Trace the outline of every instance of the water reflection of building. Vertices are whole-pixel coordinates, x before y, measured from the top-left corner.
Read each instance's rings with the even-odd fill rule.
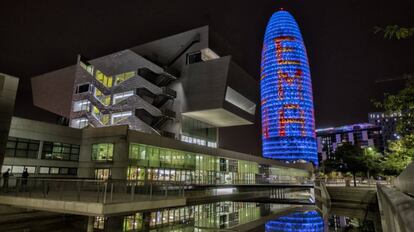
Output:
[[[259,219],[264,216],[288,207],[288,205],[275,205],[246,202],[219,202],[215,203],[204,204],[175,208],[171,208],[150,212],[138,212],[121,218],[123,219],[116,222],[118,223],[122,221],[122,227],[122,231],[146,231],[150,230],[163,231],[209,231],[219,229],[224,229],[245,224]],[[105,223],[111,223],[111,219],[99,217],[95,218],[94,228],[101,231],[105,228]],[[114,228],[117,225],[106,225],[108,227]]]
[[[341,231],[345,228],[346,228],[350,220],[348,217],[335,215],[331,215],[328,220],[329,224],[329,229],[333,231]]]
[[[277,218],[276,220],[268,221],[265,226],[265,232],[288,231],[301,231],[324,232],[324,223],[322,218],[317,211],[309,211],[307,212],[298,212],[292,213],[288,215]]]

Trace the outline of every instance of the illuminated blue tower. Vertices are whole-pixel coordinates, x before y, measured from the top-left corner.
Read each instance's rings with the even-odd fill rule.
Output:
[[[312,90],[309,66],[306,51],[298,25],[292,15],[286,11],[282,10],[273,14],[268,24],[266,29],[262,53],[261,70],[261,101],[262,123],[263,156],[269,158],[287,161],[305,160],[318,165],[316,138],[315,134]]]

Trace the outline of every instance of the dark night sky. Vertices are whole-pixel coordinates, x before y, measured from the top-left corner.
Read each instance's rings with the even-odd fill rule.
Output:
[[[384,86],[377,85],[374,80],[414,71],[414,39],[402,41],[390,41],[373,34],[374,26],[392,24],[414,26],[414,1],[410,0],[306,0],[285,1],[279,0],[154,0],[112,1],[78,0],[22,1],[16,0],[9,3],[0,2],[0,71],[21,78],[16,105],[15,116],[45,120],[52,120],[50,114],[32,106],[30,77],[74,64],[78,53],[94,58],[124,49],[156,39],[205,25],[210,25],[212,29],[227,41],[229,52],[240,65],[254,77],[258,79],[259,71],[261,46],[267,20],[276,9],[283,7],[292,13],[298,22],[305,40],[311,68],[317,128],[367,121],[367,112],[374,110],[370,102],[371,98],[378,97]],[[247,143],[238,149],[249,152],[256,152],[260,148],[259,139],[260,123],[243,128],[223,129],[224,140],[232,147],[249,138],[255,138],[253,142]]]

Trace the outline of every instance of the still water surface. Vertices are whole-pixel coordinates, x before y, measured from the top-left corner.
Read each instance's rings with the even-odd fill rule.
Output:
[[[136,212],[125,215],[104,218],[100,217],[94,218],[94,231],[99,232],[119,232],[162,231],[185,232],[237,231],[263,231],[267,232],[286,231],[295,231],[324,232],[324,223],[322,218],[317,211],[308,209],[304,211],[301,207],[285,204],[269,204],[249,202],[237,202],[225,201],[220,202],[165,209],[148,212]],[[24,224],[11,226],[9,231],[23,231],[27,232],[48,231],[64,232],[71,231],[85,231],[87,221],[85,217],[62,216],[56,218],[48,224],[46,221],[52,218],[39,219],[34,223]]]

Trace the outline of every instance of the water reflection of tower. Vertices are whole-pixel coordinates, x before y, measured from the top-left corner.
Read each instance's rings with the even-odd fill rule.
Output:
[[[265,232],[288,231],[301,231],[324,232],[324,223],[322,218],[317,211],[308,211],[306,212],[297,212],[289,214],[285,216],[282,216],[274,220],[266,222],[265,228]]]
[[[313,163],[317,165],[317,153],[314,122],[313,102],[311,80],[307,56],[306,51],[298,25],[292,16],[286,11],[282,10],[273,14],[267,26],[264,41],[262,53],[261,72],[261,96],[263,151],[263,157],[289,161],[305,160]]]

